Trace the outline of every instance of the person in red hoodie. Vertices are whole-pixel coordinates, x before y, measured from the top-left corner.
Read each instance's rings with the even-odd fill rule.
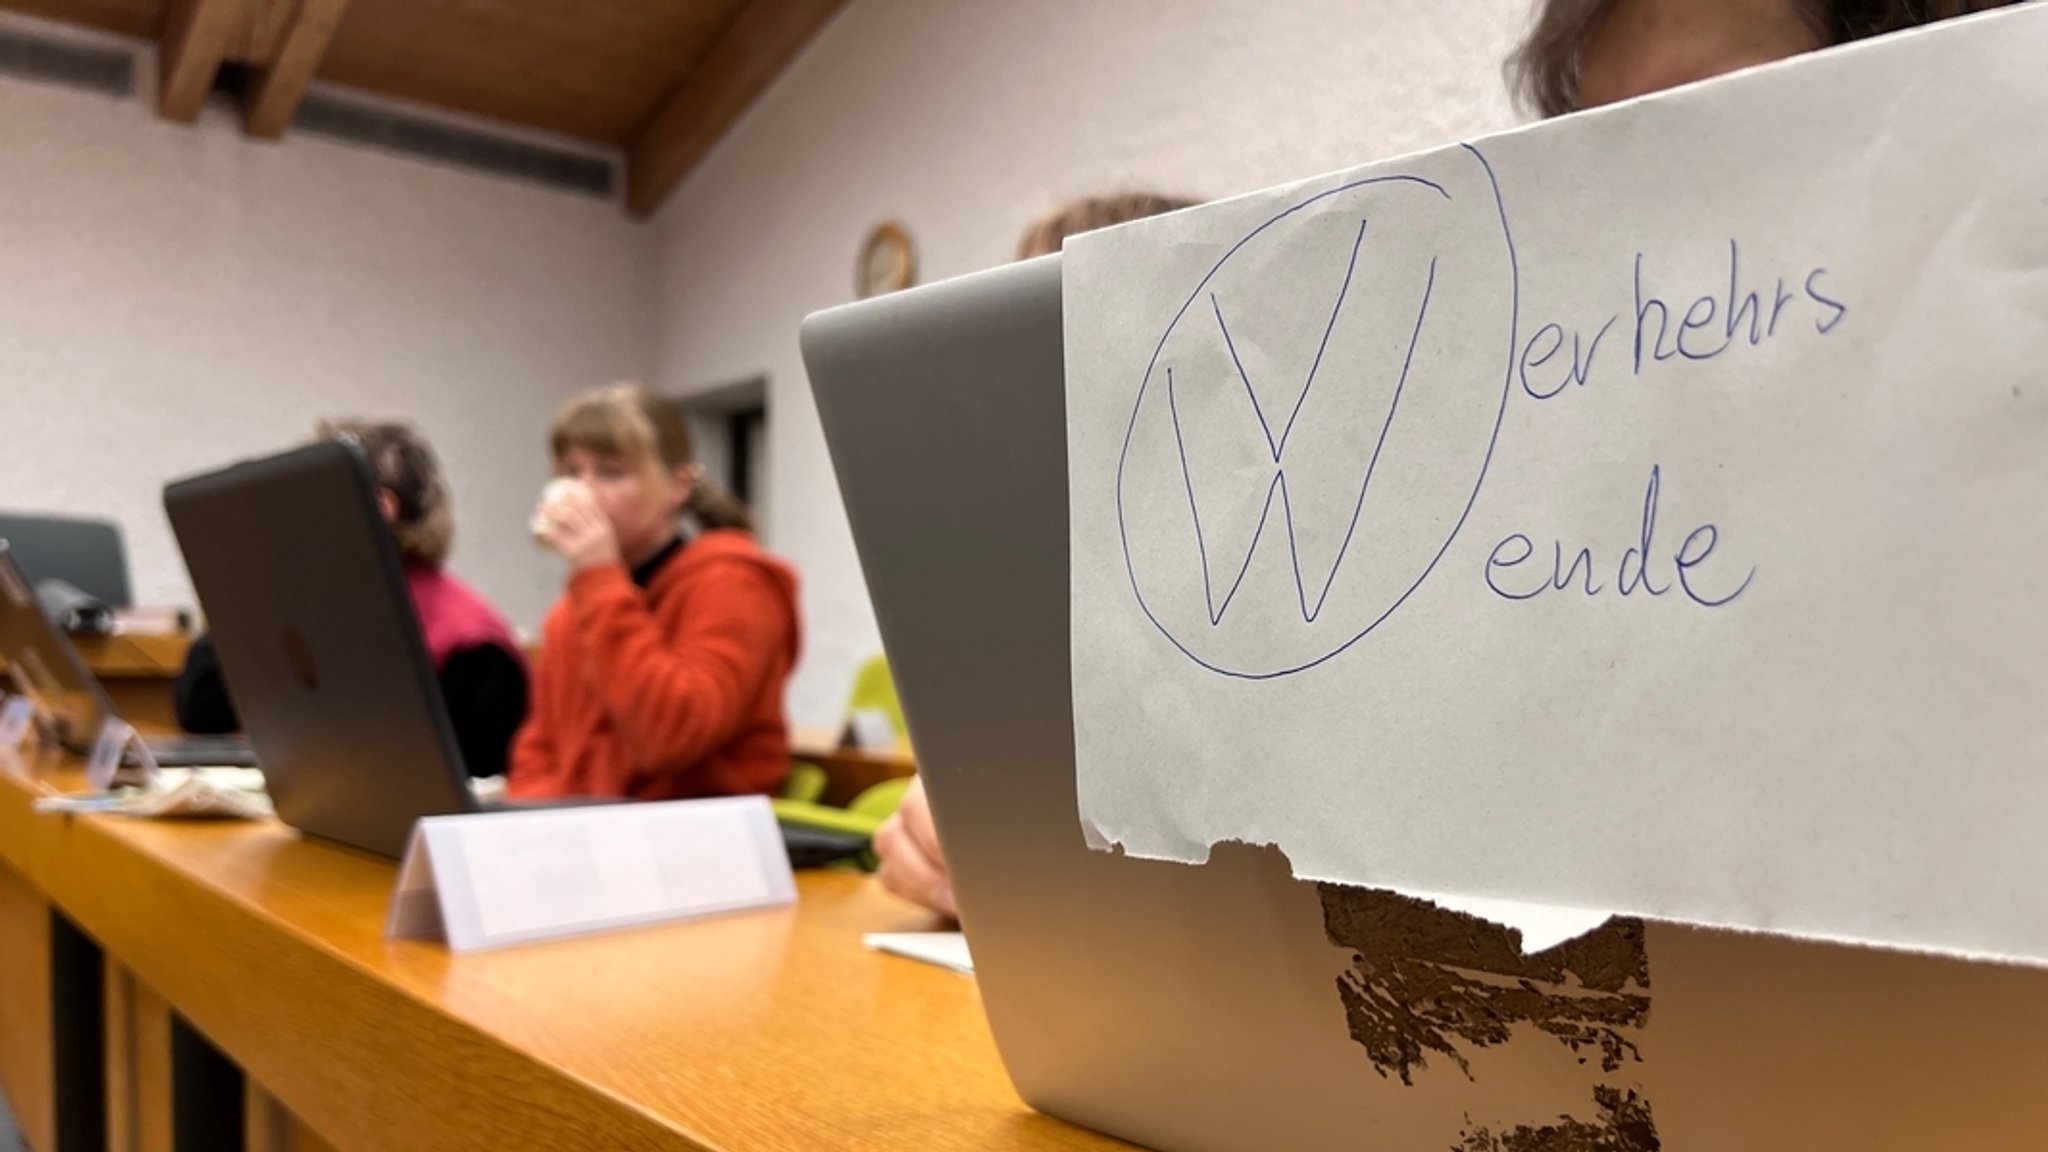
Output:
[[[507,794],[520,799],[590,796],[654,800],[772,792],[784,782],[790,766],[783,691],[799,652],[797,581],[793,571],[757,546],[746,508],[701,480],[681,413],[636,385],[615,385],[576,397],[557,417],[550,437],[557,477],[543,495],[533,526],[537,539],[566,559],[571,569],[566,592],[547,617],[535,671],[531,712],[513,747]],[[701,528],[693,537],[682,533],[684,512]]]

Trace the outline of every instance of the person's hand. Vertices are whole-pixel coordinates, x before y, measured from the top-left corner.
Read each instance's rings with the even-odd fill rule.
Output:
[[[872,841],[881,863],[877,876],[883,885],[894,894],[956,919],[958,912],[944,856],[940,846],[921,779],[913,780],[896,812],[881,825]]]
[[[544,491],[532,525],[535,537],[543,544],[562,555],[576,571],[623,562],[615,531],[590,488],[577,480],[556,479]]]

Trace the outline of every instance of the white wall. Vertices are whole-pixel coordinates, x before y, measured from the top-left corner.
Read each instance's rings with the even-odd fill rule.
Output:
[[[530,628],[559,588],[559,567],[529,545],[523,524],[545,471],[544,424],[567,393],[592,383],[639,376],[679,394],[763,375],[771,381],[767,543],[796,562],[806,582],[807,651],[790,699],[798,723],[830,723],[857,663],[880,647],[796,345],[802,315],[849,299],[854,251],[870,225],[887,217],[907,223],[927,282],[1005,261],[1026,222],[1068,197],[1130,186],[1215,197],[1449,141],[1512,123],[1497,65],[1523,18],[1526,0],[1417,5],[1383,0],[853,0],[680,189],[650,230],[600,201],[298,134],[277,145],[245,140],[223,108],[194,128],[160,122],[143,99],[115,100],[0,77],[0,505],[115,515],[127,527],[140,600],[166,604],[192,600],[157,498],[164,479],[300,440],[319,414],[410,415],[434,438],[456,487],[461,528],[454,566]]]
[[[227,108],[210,108],[196,129],[159,120],[144,97],[119,100],[0,77],[0,506],[110,515],[124,523],[140,602],[185,605],[194,602],[158,499],[165,479],[305,440],[319,415],[409,416],[435,442],[456,491],[459,528],[453,568],[493,598],[519,626],[533,627],[560,588],[560,565],[531,545],[525,525],[547,469],[545,429],[554,409],[576,388],[649,373],[655,349],[650,231],[600,200],[298,134],[276,145],[244,139]],[[154,91],[145,52],[139,90]]]
[[[807,312],[849,299],[854,253],[867,228],[884,217],[904,220],[918,247],[925,283],[1006,261],[1027,221],[1066,198],[1130,186],[1216,197],[1435,145],[1513,124],[1498,65],[1525,20],[1526,0],[1461,0],[1457,4],[1372,0],[853,0],[680,189],[660,215],[660,383],[676,393],[765,372],[770,381],[771,478],[768,543],[797,563],[806,581],[807,651],[790,699],[798,723],[829,723],[839,712],[854,666],[880,646],[797,348],[798,324]]]

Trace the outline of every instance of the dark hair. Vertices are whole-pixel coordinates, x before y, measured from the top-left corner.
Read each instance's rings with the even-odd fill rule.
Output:
[[[392,492],[398,507],[392,531],[401,556],[408,564],[436,569],[444,565],[453,543],[454,523],[451,492],[430,445],[413,426],[401,422],[330,418],[319,423],[317,433],[325,439],[351,438],[365,454],[379,488]]]
[[[1808,23],[1825,36],[1829,44],[1839,44],[2010,5],[2020,0],[1801,0]]]
[[[1019,260],[1060,252],[1066,238],[1085,232],[1121,224],[1194,206],[1198,201],[1181,197],[1141,192],[1128,192],[1077,200],[1067,203],[1035,221],[1020,239],[1016,255]]]
[[[617,384],[585,392],[570,401],[556,417],[551,430],[551,450],[557,461],[573,446],[603,456],[614,456],[651,473],[694,467],[695,457],[687,423],[679,408],[636,384]],[[701,477],[696,478],[686,509],[705,529],[732,528],[752,532],[755,524],[747,505]]]
[[[1613,0],[1544,0],[1526,35],[1504,63],[1504,76],[1517,103],[1548,118],[1577,110],[1580,55],[1593,27],[1609,8]],[[1795,0],[1803,20],[1826,44],[1834,45],[2010,5],[2021,0]]]

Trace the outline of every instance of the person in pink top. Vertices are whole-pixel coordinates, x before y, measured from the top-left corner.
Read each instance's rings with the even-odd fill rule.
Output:
[[[502,775],[510,747],[527,711],[529,686],[527,662],[515,635],[501,614],[476,591],[444,569],[455,536],[451,493],[431,448],[413,427],[396,422],[328,421],[319,426],[322,437],[349,437],[361,447],[378,485],[378,503],[404,563],[409,590],[467,771],[473,776]],[[201,733],[231,732],[240,727],[227,681],[209,637],[196,639],[173,690],[177,719],[186,730]]]

